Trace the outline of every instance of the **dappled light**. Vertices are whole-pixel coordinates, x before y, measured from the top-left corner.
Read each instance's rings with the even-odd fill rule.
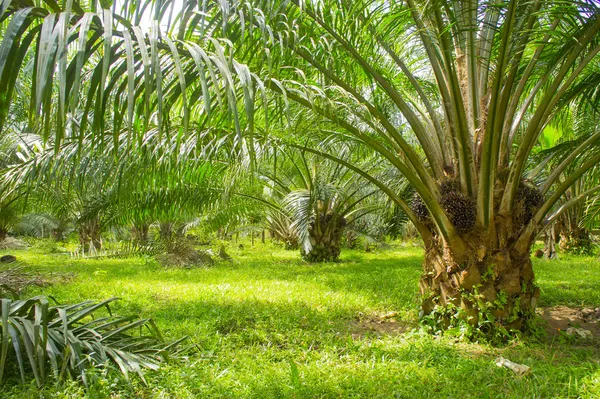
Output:
[[[0,0],[0,392],[2,397],[181,398],[598,398],[600,387],[600,1],[587,0]]]

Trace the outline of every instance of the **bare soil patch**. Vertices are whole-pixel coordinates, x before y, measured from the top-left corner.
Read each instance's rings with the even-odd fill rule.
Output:
[[[70,282],[75,276],[71,273],[42,273],[35,271],[23,269],[22,265],[8,268],[0,267],[0,296],[5,297],[19,297],[23,291],[32,286],[45,287],[53,284]]]
[[[361,339],[367,336],[398,335],[402,334],[409,330],[411,326],[408,322],[401,320],[397,312],[391,312],[384,314],[374,314],[368,315],[360,313],[358,315],[349,325],[349,331],[353,339]]]
[[[558,306],[550,308],[542,308],[537,311],[545,322],[545,327],[549,338],[552,339],[562,334],[565,334],[569,328],[578,328],[590,331],[592,334],[592,339],[586,340],[591,343],[600,343],[600,308],[575,308],[564,306]]]
[[[29,248],[29,245],[24,241],[17,238],[11,237],[6,237],[4,240],[0,241],[0,250],[12,250],[25,249]]]

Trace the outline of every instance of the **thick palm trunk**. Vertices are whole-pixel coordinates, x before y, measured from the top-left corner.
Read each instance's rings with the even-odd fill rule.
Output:
[[[341,239],[334,240],[321,236],[311,237],[311,243],[314,243],[309,251],[303,253],[303,258],[310,262],[321,262],[334,261],[338,260],[341,252]]]
[[[166,242],[170,242],[173,237],[173,224],[169,222],[161,222],[159,225],[159,236],[161,241]]]
[[[141,247],[148,245],[149,239],[149,224],[138,224],[133,226],[132,227],[132,238],[133,242],[136,246]]]
[[[348,231],[346,234],[346,244],[347,248],[352,249],[356,248],[358,241],[358,235],[353,231]]]
[[[287,250],[297,250],[299,247],[298,238],[295,236],[291,236],[286,239],[283,240],[284,244],[284,249]]]
[[[571,226],[570,228],[561,230],[559,245],[561,250],[567,252],[582,255],[592,255],[594,250],[591,235],[587,229],[575,226]]]
[[[426,252],[423,266],[424,272],[420,282],[420,289],[423,296],[423,313],[428,316],[423,321],[433,323],[436,330],[444,330],[450,326],[465,323],[474,327],[473,331],[492,337],[498,332],[504,337],[509,330],[526,330],[532,317],[539,292],[534,283],[534,275],[530,254],[536,231],[528,229],[533,217],[543,202],[544,197],[536,187],[522,183],[518,189],[513,211],[507,215],[503,215],[496,209],[494,223],[487,228],[476,225],[475,201],[461,193],[459,184],[451,180],[440,183],[440,202],[459,235],[450,236],[457,239],[450,246],[433,227],[427,208],[422,207],[419,196],[413,200],[413,208],[424,224],[421,229],[432,229],[424,237]]]
[[[310,250],[301,252],[304,259],[310,262],[315,262],[338,261],[341,251],[341,242],[346,224],[345,218],[341,217],[335,217],[331,215],[321,215],[311,226],[308,231],[310,243]]]
[[[433,240],[427,245],[420,286],[423,297],[423,312],[438,324],[438,328],[445,329],[452,325],[463,321],[475,327],[485,334],[490,334],[498,328],[509,330],[524,330],[533,314],[539,292],[534,283],[534,274],[530,257],[530,248],[524,252],[520,252],[508,245],[502,246],[492,249],[483,247],[477,236],[470,241],[466,240],[468,249],[461,253],[452,250],[438,240]]]
[[[92,253],[102,249],[102,244],[101,233],[98,224],[94,222],[90,222],[80,227],[79,232],[79,239],[81,247],[84,253]]]
[[[64,229],[61,227],[57,228],[52,230],[52,236],[54,239],[54,240],[59,242],[64,241]]]
[[[8,230],[5,228],[0,227],[0,242],[5,240],[8,234]]]

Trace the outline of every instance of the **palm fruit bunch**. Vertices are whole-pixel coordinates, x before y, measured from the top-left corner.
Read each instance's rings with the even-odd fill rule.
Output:
[[[428,221],[430,215],[428,210],[425,204],[419,194],[415,192],[411,201],[411,209],[417,218],[422,222]]]
[[[455,192],[460,192],[461,190],[460,182],[458,180],[452,179],[445,179],[440,182],[439,186],[440,194],[442,198],[450,193]]]
[[[536,211],[540,208],[544,201],[544,197],[541,191],[534,186],[523,182],[521,182],[517,190],[514,217],[516,224],[521,227],[529,223],[533,217]]]
[[[462,192],[459,181],[447,179],[440,183],[440,193],[441,199],[440,204],[446,213],[459,234],[465,234],[470,232],[474,229],[476,222],[476,204],[474,200]]]
[[[474,200],[462,192],[460,184],[457,180],[447,179],[441,182],[439,187],[440,193],[440,204],[457,230],[458,234],[464,234],[468,233],[474,229],[476,221],[476,205]],[[420,221],[427,221],[430,216],[429,212],[421,197],[415,192],[410,207]]]

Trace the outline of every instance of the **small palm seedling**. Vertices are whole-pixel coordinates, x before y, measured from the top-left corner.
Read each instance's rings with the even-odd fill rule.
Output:
[[[0,384],[5,373],[12,367],[18,367],[23,383],[25,383],[28,373],[32,373],[38,386],[44,385],[52,375],[57,380],[65,378],[80,379],[87,386],[88,380],[87,371],[93,367],[116,368],[127,378],[129,373],[135,373],[144,381],[143,369],[156,370],[162,360],[166,359],[169,353],[173,353],[183,338],[170,344],[166,344],[152,319],[138,319],[134,316],[122,317],[112,315],[109,306],[116,298],[107,299],[101,302],[86,301],[68,306],[51,306],[46,297],[38,296],[23,300],[1,299],[0,360]],[[103,307],[108,311],[108,316],[94,317]]]

